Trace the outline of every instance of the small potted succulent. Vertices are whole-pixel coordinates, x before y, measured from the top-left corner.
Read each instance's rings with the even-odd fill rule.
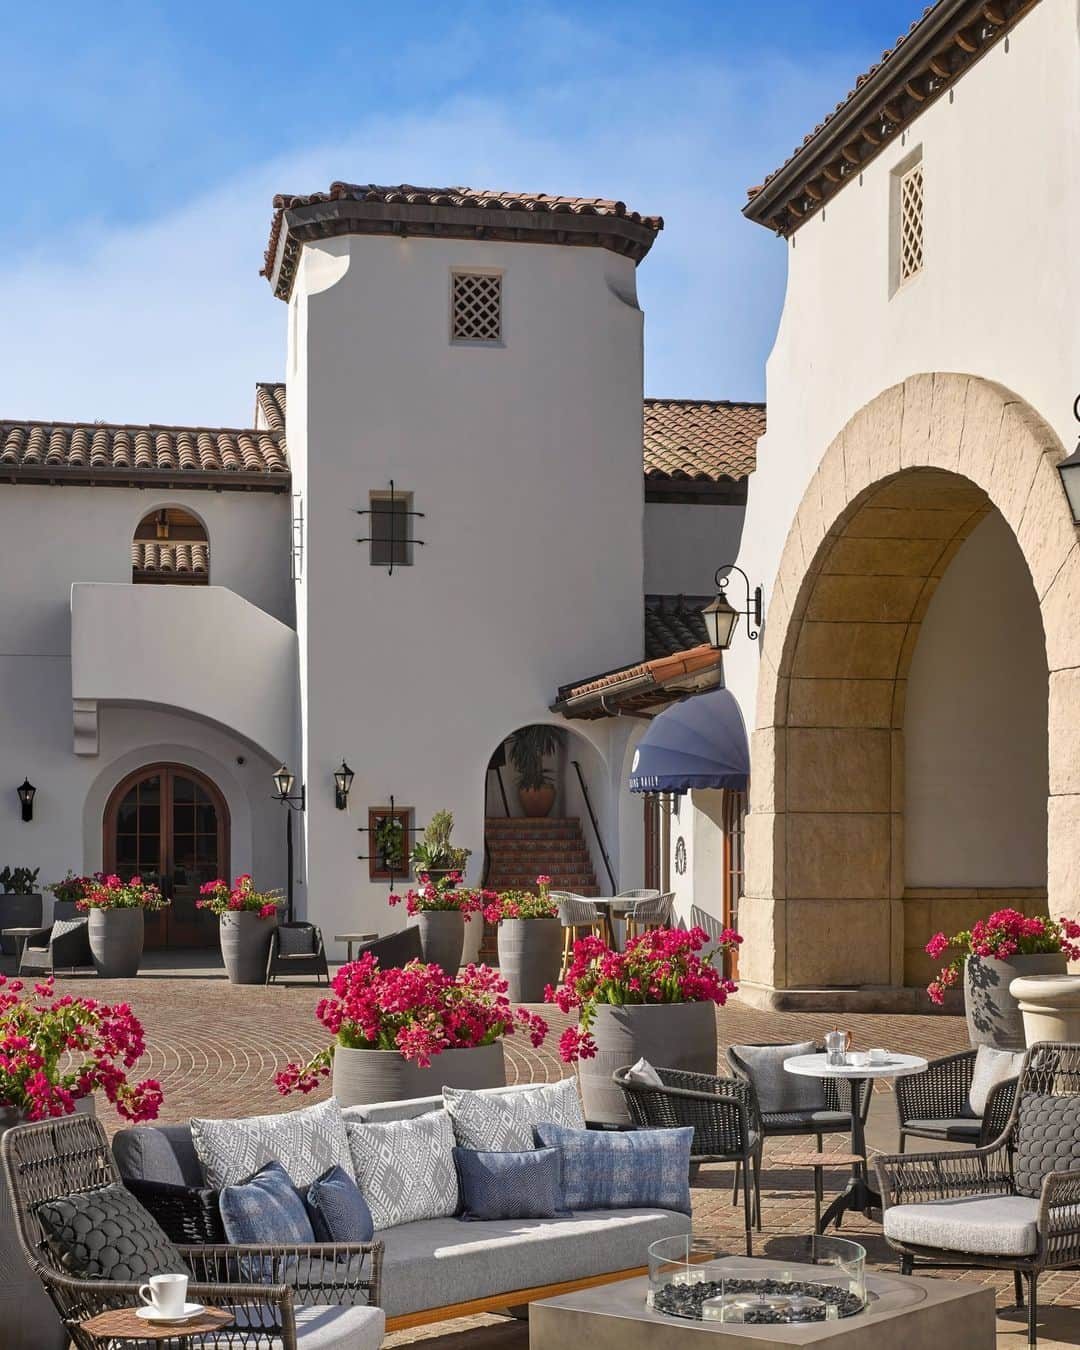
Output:
[[[536,878],[536,891],[508,891],[495,894],[486,893],[483,913],[486,921],[497,925],[497,941],[500,973],[507,980],[510,998],[515,1003],[537,1003],[543,1001],[545,988],[557,982],[561,961],[563,932],[556,903],[549,898],[550,876],[543,874]]]
[[[544,997],[565,1012],[577,1011],[578,1022],[564,1031],[558,1048],[565,1063],[577,1063],[585,1117],[595,1123],[625,1126],[632,1123],[612,1073],[642,1058],[665,1067],[715,1074],[717,1065],[715,1005],[723,1005],[737,986],[713,966],[718,955],[737,948],[742,938],[726,928],[708,952],[709,936],[701,927],[688,930],[657,929],[630,940],[623,952],[612,951],[597,937],[577,940],[565,981],[557,991],[549,986]]]
[[[447,810],[440,810],[433,813],[421,839],[415,843],[410,853],[410,860],[414,874],[419,881],[423,874],[435,882],[456,878],[453,884],[458,884],[463,877],[471,850],[453,845],[451,839],[454,823],[453,814]]]
[[[496,1087],[506,1084],[502,1040],[517,1029],[528,1035],[533,1045],[539,1047],[547,1034],[547,1023],[536,1014],[511,1007],[504,980],[488,966],[471,966],[450,978],[439,966],[412,961],[403,968],[380,969],[376,958],[368,952],[357,961],[341,966],[331,982],[331,995],[316,1006],[316,1017],[334,1036],[334,1042],[305,1064],[291,1063],[274,1078],[280,1093],[311,1092],[332,1071],[334,1097],[344,1106],[438,1095],[444,1085],[469,1088]]]
[[[546,724],[533,724],[517,730],[510,738],[509,759],[517,777],[518,798],[525,815],[529,817],[545,817],[550,814],[556,798],[555,779],[547,767],[546,760],[557,753],[565,738],[562,728]]]
[[[75,901],[76,909],[89,915],[88,936],[93,960],[98,976],[106,978],[129,978],[137,975],[144,945],[146,912],[157,912],[169,903],[155,884],[143,882],[138,875],[125,882],[117,875],[109,874],[89,879],[72,879],[66,888],[70,893],[81,885],[82,893]]]
[[[42,895],[35,889],[40,868],[5,867],[0,872],[0,885],[3,891],[3,899],[0,903],[0,930],[19,927],[26,928],[40,927],[42,923]],[[3,936],[0,940],[0,950],[10,956],[16,952],[16,938]]]
[[[221,950],[229,981],[235,984],[265,984],[272,934],[277,925],[282,899],[281,891],[258,892],[249,873],[236,877],[231,889],[225,880],[216,879],[202,885],[196,906],[218,916]]]
[[[483,908],[486,893],[462,888],[460,873],[451,872],[436,879],[425,873],[420,874],[418,887],[410,889],[404,897],[393,892],[389,895],[389,904],[393,907],[405,901],[409,925],[418,927],[423,961],[439,965],[448,977],[454,977],[461,964],[465,938],[465,924],[470,921],[472,915]]]

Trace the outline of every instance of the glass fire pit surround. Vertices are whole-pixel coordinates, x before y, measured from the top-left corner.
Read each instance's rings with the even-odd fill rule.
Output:
[[[662,1316],[709,1322],[759,1324],[816,1323],[859,1315],[866,1308],[865,1249],[854,1241],[828,1236],[813,1236],[801,1239],[799,1255],[784,1261],[721,1257],[686,1234],[657,1241],[649,1247],[649,1307]]]

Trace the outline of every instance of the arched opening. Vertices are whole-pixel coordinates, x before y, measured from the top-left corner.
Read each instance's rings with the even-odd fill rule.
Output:
[[[146,944],[150,946],[210,947],[216,942],[216,919],[195,907],[202,883],[229,874],[230,821],[227,804],[220,790],[206,775],[184,764],[162,763],[143,766],[120,781],[109,796],[103,818],[103,869],[126,878],[136,875],[156,882],[172,903],[160,912],[146,917]]]
[[[146,514],[137,526],[132,543],[132,582],[138,584],[176,584],[205,585],[209,583],[209,542],[204,525],[191,513],[177,507],[163,507]]]

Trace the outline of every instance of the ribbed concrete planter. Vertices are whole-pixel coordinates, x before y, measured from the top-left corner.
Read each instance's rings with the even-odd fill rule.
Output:
[[[559,918],[535,918],[531,919],[504,919],[499,923],[497,938],[500,975],[508,982],[511,1003],[542,1003],[545,986],[556,984],[561,964],[563,931]]]
[[[1017,955],[1005,960],[970,955],[965,962],[964,979],[966,1016],[970,1044],[975,1047],[982,1043],[1005,1050],[1021,1050],[1025,1048],[1024,1022],[1016,999],[1010,992],[1010,985],[1017,977],[1041,975],[1065,975],[1067,968],[1067,959],[1063,952],[1030,955]]]
[[[409,918],[409,925],[418,927],[424,963],[439,965],[448,976],[455,977],[461,964],[466,923],[465,916],[459,911],[434,911],[420,913]]]
[[[469,916],[465,923],[463,935],[463,945],[460,965],[479,964],[484,932],[484,920],[482,914],[477,913]]]
[[[341,1106],[358,1105],[439,1095],[444,1086],[474,1089],[505,1086],[506,1080],[503,1046],[501,1040],[487,1046],[445,1050],[433,1059],[430,1068],[421,1068],[394,1051],[356,1049],[338,1046],[334,1051],[332,1078],[333,1094]]]
[[[9,894],[0,895],[0,930],[7,928],[41,926],[43,919],[43,901],[40,893],[23,895]],[[12,937],[0,938],[0,950],[6,955],[14,955],[16,951],[16,939]]]
[[[1027,1047],[1041,1041],[1080,1043],[1080,975],[1065,975],[1053,976],[1020,976],[1010,984],[1010,993],[1017,1001],[1023,1021]]]
[[[16,1235],[14,1213],[6,1183],[0,1175],[0,1329],[0,1342],[6,1350],[66,1350],[69,1340],[57,1313],[38,1279],[32,1272],[24,1257]],[[13,1108],[0,1105],[0,1139],[13,1126],[23,1123],[26,1118]],[[94,1114],[94,1097],[90,1096],[76,1102],[77,1113]]]
[[[278,923],[277,917],[263,919],[254,911],[237,911],[219,916],[220,943],[223,959],[230,983],[239,984],[264,984],[272,934]]]
[[[621,1091],[611,1079],[615,1071],[643,1057],[655,1066],[716,1074],[717,1066],[716,1013],[712,1002],[645,1005],[598,1005],[592,1031],[597,1047],[597,1056],[577,1064],[585,1119],[598,1124],[625,1125],[631,1124]]]
[[[114,909],[93,909],[89,912],[88,935],[94,965],[99,978],[129,978],[137,976],[144,945],[144,911],[140,908],[118,908]]]

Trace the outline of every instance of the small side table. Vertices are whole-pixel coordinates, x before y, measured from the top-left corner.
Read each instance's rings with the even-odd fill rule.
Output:
[[[866,1160],[851,1153],[835,1153],[817,1152],[809,1153],[793,1153],[774,1155],[768,1160],[772,1164],[785,1167],[796,1168],[808,1167],[813,1169],[814,1181],[815,1231],[820,1232],[822,1208],[824,1195],[823,1169],[830,1166],[844,1168],[864,1164]]]
[[[353,943],[360,943],[360,944],[377,940],[379,935],[374,932],[355,932],[335,935],[334,941],[347,943],[347,961],[351,962],[353,958]]]
[[[26,944],[30,937],[42,931],[43,925],[20,927],[11,927],[0,930],[0,936],[12,938],[15,944],[16,973],[19,970]]]
[[[173,1340],[185,1341],[192,1337],[205,1335],[228,1328],[236,1322],[233,1314],[223,1309],[208,1307],[199,1315],[186,1322],[158,1323],[137,1317],[135,1308],[107,1310],[80,1323],[80,1329],[96,1339],[105,1341],[115,1339],[150,1342]]]

